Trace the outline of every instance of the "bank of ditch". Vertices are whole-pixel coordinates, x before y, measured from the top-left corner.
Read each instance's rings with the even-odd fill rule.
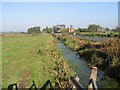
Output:
[[[69,62],[66,60],[65,59],[56,45],[56,43],[53,37],[52,38],[51,36],[52,40],[48,41],[49,46],[50,44],[50,49],[49,47],[50,51],[48,49],[47,53],[50,53],[51,55],[52,58],[53,56],[53,60],[55,64],[54,69],[54,80],[55,78],[54,82],[59,84],[59,87],[62,88],[72,88],[73,85],[72,84],[70,80],[70,77],[74,75],[74,73],[70,67],[69,66]]]
[[[77,38],[73,37],[69,35],[61,35],[56,36],[56,37],[63,42],[66,46],[75,51],[77,51],[80,56],[80,58],[82,58],[86,61],[87,61],[90,66],[96,66],[103,70],[110,78],[115,78],[120,84],[120,61],[119,42],[120,42],[119,38],[111,38],[107,39],[104,41],[97,41],[97,42],[89,40]]]
[[[2,62],[2,88],[7,88],[8,86],[9,85],[13,83],[17,83],[18,87],[21,88],[28,88],[31,86],[33,79],[35,82],[36,86],[40,88],[41,87],[44,85],[47,80],[50,80],[52,83],[53,87],[55,87],[55,83],[59,85],[60,88],[63,88],[72,87],[72,85],[70,81],[70,76],[74,76],[72,75],[74,74],[67,61],[60,52],[56,45],[56,43],[54,39],[51,35],[45,34],[47,35],[42,34],[38,35],[27,35],[29,34],[23,35],[18,35],[14,34],[16,35],[3,35],[2,40],[3,38],[2,45],[2,57],[3,55]]]

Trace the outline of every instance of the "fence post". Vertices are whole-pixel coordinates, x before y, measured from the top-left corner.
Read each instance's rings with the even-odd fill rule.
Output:
[[[70,78],[73,84],[73,90],[75,89],[75,90],[84,90],[84,87],[78,82],[79,81],[79,78],[77,76],[76,79],[74,77],[70,77]],[[78,79],[76,80],[76,79]]]
[[[89,81],[88,90],[97,90],[96,80],[97,76],[97,67],[92,67],[91,70],[90,80]]]
[[[76,75],[76,78],[75,78],[78,83],[79,81],[79,79]],[[74,88],[76,88],[74,84],[73,87]]]

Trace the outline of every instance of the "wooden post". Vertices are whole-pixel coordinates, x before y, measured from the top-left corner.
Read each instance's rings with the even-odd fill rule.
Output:
[[[75,89],[76,90],[85,90],[83,86],[79,83],[79,78],[77,76],[76,79],[74,77],[70,77],[71,80],[73,84],[73,90]]]
[[[79,81],[79,79],[76,75],[76,78],[75,78],[78,83]],[[76,88],[74,84],[73,87],[74,88]]]
[[[97,76],[97,67],[92,67],[91,70],[90,80],[89,81],[88,90],[97,90],[96,80]]]

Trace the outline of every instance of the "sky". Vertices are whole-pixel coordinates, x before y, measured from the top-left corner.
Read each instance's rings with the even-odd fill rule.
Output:
[[[27,31],[28,28],[36,26],[40,26],[41,28],[42,29],[46,27],[46,26],[51,27],[54,25],[60,24],[64,24],[69,27],[71,25],[73,25],[74,28],[82,27],[82,28],[86,27],[90,24],[98,24],[102,26],[102,27],[115,28],[117,25],[118,27],[118,3],[116,2],[2,2],[2,30],[3,32],[12,31],[16,31],[14,32],[21,31]]]

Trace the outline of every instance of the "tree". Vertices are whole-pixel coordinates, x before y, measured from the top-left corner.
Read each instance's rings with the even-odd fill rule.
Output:
[[[62,31],[62,33],[67,33],[68,31],[68,29],[67,28],[63,28]]]
[[[43,29],[43,32],[46,33],[52,33],[53,29],[51,28],[45,27],[47,28]]]
[[[57,30],[60,30],[60,28],[56,26],[53,26],[53,30],[55,33],[59,31]]]
[[[78,31],[81,32],[83,30],[80,28],[78,28]]]
[[[92,24],[88,26],[88,30],[92,32],[97,32],[100,27],[100,25]]]
[[[28,34],[37,34],[41,32],[40,29],[40,27],[32,27],[34,28],[29,28],[28,30]]]

